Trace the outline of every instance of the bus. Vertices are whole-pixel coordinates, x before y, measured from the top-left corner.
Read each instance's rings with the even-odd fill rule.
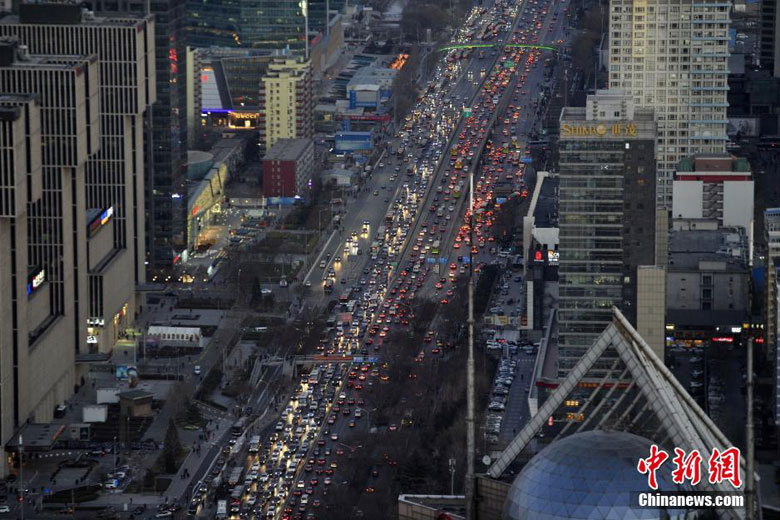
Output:
[[[308,382],[310,385],[314,385],[318,383],[319,383],[320,377],[320,372],[319,368],[314,368],[310,373],[308,378]]]
[[[394,217],[394,212],[392,209],[387,212],[385,219],[386,224],[390,225],[393,223]]]
[[[454,168],[457,170],[461,170],[463,167],[462,162],[460,158],[459,158],[455,161]]]
[[[241,417],[236,421],[232,427],[231,433],[233,437],[238,437],[243,433],[247,426],[248,421],[248,417]]]
[[[439,240],[435,240],[433,243],[431,250],[431,253],[434,254],[439,254],[440,242]]]

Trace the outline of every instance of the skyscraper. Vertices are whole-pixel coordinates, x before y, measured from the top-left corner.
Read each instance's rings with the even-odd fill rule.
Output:
[[[780,19],[778,9],[778,0],[761,0],[760,5],[760,16],[759,20],[760,26],[759,55],[761,67],[768,70],[776,77],[780,77],[780,60],[777,56],[780,51],[780,38],[778,38],[780,31]]]
[[[146,0],[89,0],[94,10],[112,16],[130,15],[147,12],[147,5],[155,16],[155,50],[154,77],[156,82],[157,100],[152,107],[151,128],[144,136],[144,144],[147,148],[147,177],[145,181],[147,208],[147,244],[150,266],[156,271],[168,268],[178,261],[186,252],[187,236],[186,217],[188,194],[186,178],[187,132],[187,78],[185,33],[187,20],[186,0],[169,0],[150,2]]]
[[[88,107],[98,106],[97,70],[95,56],[56,56],[28,55],[15,40],[3,39],[0,43],[0,89],[8,94],[0,98],[4,114],[0,135],[5,159],[2,164],[2,179],[13,179],[13,186],[4,187],[5,194],[13,197],[14,205],[5,204],[0,228],[2,259],[0,266],[0,283],[3,288],[2,309],[7,320],[0,329],[0,373],[3,383],[0,393],[0,440],[5,445],[19,426],[29,419],[50,420],[55,406],[70,396],[76,379],[75,357],[86,338],[86,248],[76,246],[86,243],[85,173],[87,160],[98,149],[98,112],[90,113]],[[32,186],[41,185],[28,196],[23,176],[28,176]]]
[[[83,311],[89,314],[78,326],[85,329],[89,322],[89,341],[78,345],[79,351],[109,352],[122,329],[129,326],[135,306],[135,285],[145,282],[145,213],[144,184],[143,114],[154,100],[152,56],[154,49],[152,39],[153,23],[150,17],[98,18],[72,4],[21,4],[19,16],[0,17],[0,35],[17,37],[32,53],[57,55],[80,54],[94,56],[99,67],[99,105],[90,108],[90,115],[99,114],[101,123],[94,128],[99,141],[86,164],[84,208],[93,219],[104,220],[99,216],[107,213],[112,236],[107,250],[89,250],[89,266],[83,266],[76,274],[88,288],[88,298],[81,299]],[[89,231],[88,240],[96,235],[102,225]]]
[[[610,0],[609,87],[623,90],[633,96],[637,107],[651,107],[655,109],[658,124],[657,203],[659,207],[670,208],[672,199],[672,176],[680,159],[696,153],[723,153],[727,142],[726,127],[729,25],[730,3],[707,3],[688,0]]]
[[[564,376],[612,319],[612,307],[617,305],[632,323],[636,323],[637,266],[654,264],[655,170],[654,156],[656,132],[652,109],[636,108],[630,96],[613,91],[601,91],[588,97],[587,107],[564,107],[560,120],[559,167],[560,176],[559,204],[559,375]]]
[[[218,46],[260,48],[283,48],[288,46],[293,49],[300,49],[304,48],[305,9],[308,3],[304,0],[219,0],[215,2],[207,0],[188,0],[187,5],[189,16],[187,32],[187,41],[189,45],[200,47]]]

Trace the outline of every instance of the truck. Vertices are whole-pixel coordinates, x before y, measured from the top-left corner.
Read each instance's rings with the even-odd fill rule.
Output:
[[[386,232],[386,228],[385,225],[380,225],[377,230],[375,237],[375,240],[379,242],[384,241]]]
[[[219,520],[227,520],[227,500],[220,500],[217,502],[217,506],[216,519]]]
[[[261,440],[260,436],[255,435],[251,439],[249,445],[249,453],[258,453],[260,449]]]
[[[325,294],[331,294],[333,291],[334,283],[332,278],[329,278],[324,281],[324,290]]]

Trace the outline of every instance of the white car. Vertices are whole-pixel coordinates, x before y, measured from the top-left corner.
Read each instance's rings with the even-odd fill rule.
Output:
[[[2,504],[4,505],[0,505],[0,513],[10,513],[10,508],[8,505]]]
[[[198,377],[201,373],[201,366],[199,365],[195,365],[193,369],[193,371],[194,375],[198,375]]]

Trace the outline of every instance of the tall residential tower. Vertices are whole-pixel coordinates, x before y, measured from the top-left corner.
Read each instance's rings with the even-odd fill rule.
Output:
[[[657,206],[671,209],[672,195],[672,177],[677,165],[682,158],[698,153],[723,153],[728,139],[726,134],[727,116],[728,46],[731,2],[710,2],[687,0],[611,0],[609,35],[609,88],[623,89],[633,97],[637,107],[654,108],[658,126],[657,167]]]

